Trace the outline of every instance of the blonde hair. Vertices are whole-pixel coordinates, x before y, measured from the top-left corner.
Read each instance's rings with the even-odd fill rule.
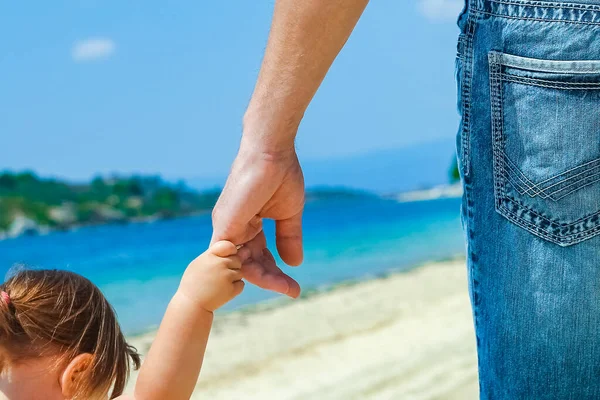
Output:
[[[59,270],[20,270],[0,286],[7,295],[0,296],[0,345],[6,352],[13,363],[37,357],[57,355],[59,362],[67,363],[80,354],[89,353],[93,356],[87,378],[78,388],[76,397],[107,396],[112,399],[122,394],[132,365],[138,370],[140,363],[140,358],[135,348],[128,345],[118,323],[115,312],[102,293],[92,282],[80,275],[71,272]]]

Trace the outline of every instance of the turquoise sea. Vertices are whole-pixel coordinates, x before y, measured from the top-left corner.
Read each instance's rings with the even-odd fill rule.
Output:
[[[211,233],[210,215],[189,218],[123,225],[110,225],[84,228],[67,232],[54,232],[43,236],[18,238],[0,241],[0,272],[4,277],[16,265],[35,267],[68,269],[86,276],[100,287],[116,310],[124,330],[129,334],[141,332],[157,326],[187,264],[207,247]],[[328,285],[347,280],[358,280],[408,268],[427,261],[443,259],[464,254],[464,242],[459,215],[460,199],[444,199],[404,203],[377,198],[323,200],[307,204],[304,219],[305,263],[297,268],[284,267],[305,289]],[[245,292],[226,307],[232,309],[278,296],[247,284]],[[266,223],[265,229],[268,237],[273,237],[273,224]]]

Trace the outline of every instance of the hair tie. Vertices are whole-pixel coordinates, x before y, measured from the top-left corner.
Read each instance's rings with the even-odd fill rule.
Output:
[[[12,304],[11,303],[11,301],[10,297],[7,292],[1,290],[0,295],[5,303],[8,305]]]

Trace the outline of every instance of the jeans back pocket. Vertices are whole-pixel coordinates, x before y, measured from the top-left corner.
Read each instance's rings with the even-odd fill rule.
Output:
[[[600,233],[600,61],[575,60],[571,61],[540,60],[493,51],[488,54],[492,116],[494,186],[496,210],[507,219],[542,238],[562,246],[578,243]]]

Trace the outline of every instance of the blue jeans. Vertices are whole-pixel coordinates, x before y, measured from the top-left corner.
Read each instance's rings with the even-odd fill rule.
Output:
[[[458,20],[460,31],[456,68],[458,103],[461,120],[457,141],[459,164],[465,188],[461,213],[467,240],[469,283],[477,341],[481,399],[600,399],[600,0],[543,1],[539,0],[469,0]]]

